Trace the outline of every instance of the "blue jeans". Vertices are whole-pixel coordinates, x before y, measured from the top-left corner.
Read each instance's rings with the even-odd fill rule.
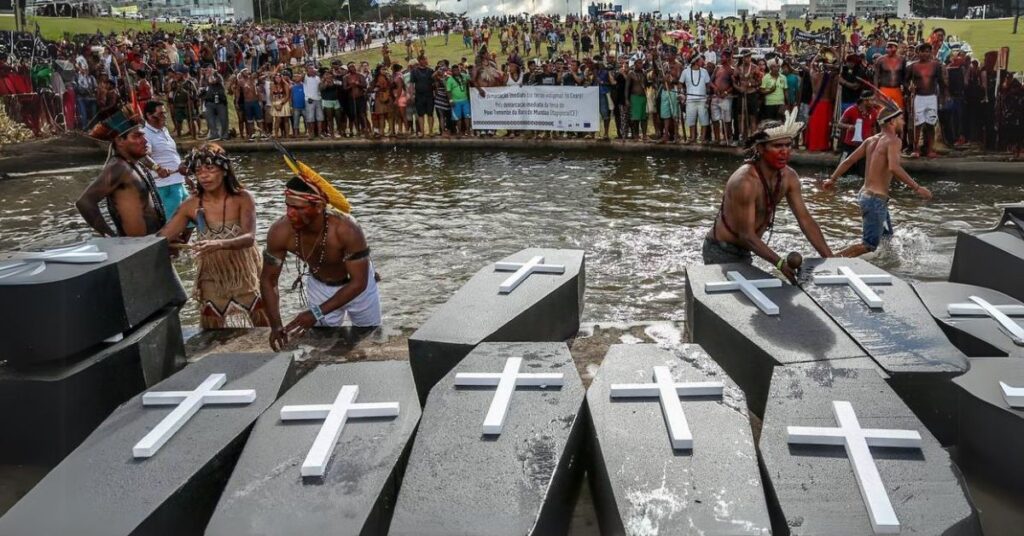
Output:
[[[888,199],[862,190],[858,195],[858,201],[861,209],[863,221],[863,233],[862,240],[864,245],[871,251],[876,250],[882,239],[891,237],[893,233],[890,215],[888,208]]]
[[[85,130],[97,112],[97,106],[96,99],[92,97],[76,97],[76,109],[78,126],[81,130]]]
[[[209,139],[226,139],[229,131],[228,126],[228,112],[226,104],[222,103],[216,104],[207,101],[205,111],[209,134]]]

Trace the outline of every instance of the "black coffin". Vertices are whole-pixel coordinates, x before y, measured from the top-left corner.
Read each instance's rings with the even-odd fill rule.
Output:
[[[821,308],[798,287],[785,283],[779,288],[763,289],[763,293],[779,307],[779,314],[775,316],[764,314],[741,292],[705,292],[707,282],[727,281],[727,273],[734,270],[747,279],[767,279],[773,276],[745,263],[718,265],[691,265],[687,267],[687,326],[692,342],[701,345],[743,390],[750,410],[761,416],[774,366],[808,362],[836,362],[835,366],[845,366],[842,361],[859,358],[863,360],[868,356]]]
[[[836,275],[840,267],[846,267],[860,275],[890,275],[883,270],[861,259],[830,258],[805,260],[800,279],[804,291],[844,329],[869,355],[889,377],[889,383],[944,445],[955,439],[956,410],[954,397],[949,396],[952,378],[967,371],[969,367],[967,357],[949,341],[910,285],[896,276],[891,276],[891,284],[870,285],[870,289],[882,300],[882,309],[871,308],[847,285],[820,285],[812,282],[815,275]]]
[[[565,343],[485,343],[478,346],[430,391],[402,485],[390,530],[392,536],[493,535],[563,535],[568,526],[584,465],[583,440],[587,424],[584,389]],[[482,425],[496,392],[494,388],[464,388],[453,385],[458,372],[502,372],[507,358],[522,357],[521,373],[563,373],[564,383],[560,388],[521,387],[514,389],[501,435],[482,435]]]
[[[212,374],[225,374],[228,379],[222,390],[255,389],[257,398],[250,404],[210,405],[201,408],[151,458],[133,458],[133,447],[173,410],[174,406],[142,406],[142,395],[136,396],[114,411],[89,437],[0,519],[0,536],[21,536],[29,534],[90,536],[157,535],[177,536],[202,532],[253,423],[276,399],[292,379],[292,357],[286,354],[222,354],[207,357],[158,384],[147,392],[194,390]]]
[[[755,445],[742,393],[699,346],[690,344],[666,350],[653,344],[629,345],[611,345],[587,394],[592,425],[590,437],[592,465],[588,473],[602,534],[657,534],[768,535],[771,527],[758,467]],[[723,396],[681,397],[681,405],[693,439],[693,449],[673,449],[659,398],[611,398],[612,384],[653,383],[652,370],[659,366],[669,366],[674,382],[722,382],[725,386]]]
[[[577,335],[583,307],[585,283],[584,251],[579,250],[547,249],[529,248],[504,258],[502,262],[525,262],[536,256],[543,256],[545,264],[565,265],[565,274],[533,274],[509,294],[499,293],[499,287],[513,272],[495,271],[493,262],[481,269],[425,322],[409,339],[410,361],[421,401],[425,401],[431,388],[477,345],[484,342],[565,341]]]
[[[1004,214],[999,224],[991,230],[972,232],[958,232],[953,261],[949,278],[951,282],[967,284],[990,288],[1008,295],[1018,300],[1024,301],[1024,253],[1024,205],[1004,208]]]
[[[1009,407],[999,382],[1003,382],[1012,387],[1024,387],[1024,358],[1006,358],[972,358],[969,372],[953,380],[956,387],[960,419],[958,446],[960,450],[958,457],[961,463],[1001,485],[1018,493],[1024,493],[1024,408]]]
[[[91,354],[67,361],[41,363],[18,369],[8,365],[0,367],[0,430],[0,461],[7,463],[25,463],[54,465],[80,444],[118,405],[165,378],[184,366],[185,356],[177,308],[170,306],[117,343],[109,344]]]
[[[942,282],[914,283],[914,289],[951,342],[969,357],[998,357],[1013,356],[1024,357],[1024,346],[1016,344],[1006,331],[1002,329],[996,320],[987,316],[953,316],[948,313],[949,304],[972,303],[969,298],[975,296],[993,305],[1009,305],[1024,306],[1024,303],[998,291],[966,284]],[[1010,317],[1020,325],[1024,323],[1024,317]]]
[[[65,359],[97,345],[107,339],[131,330],[168,305],[181,306],[187,298],[170,262],[166,240],[155,237],[139,238],[102,238],[89,241],[108,255],[108,260],[99,263],[75,264],[47,263],[43,271],[35,275],[20,275],[0,279],[0,340],[6,341],[0,348],[0,360],[18,364]],[[0,254],[0,265],[19,260],[21,253]]]
[[[774,374],[759,443],[764,480],[773,514],[776,534],[865,536],[875,533],[849,457],[843,446],[790,444],[787,438],[788,426],[837,428],[834,402],[849,402],[861,428],[911,430],[920,433],[922,448],[870,448],[870,453],[903,534],[954,535],[981,533],[977,515],[967,495],[958,469],[938,442],[877,373],[869,370],[845,369],[815,370],[803,367],[778,367]]]
[[[420,407],[409,365],[404,361],[323,364],[299,381],[260,417],[250,436],[206,530],[208,536],[235,535],[386,535],[407,456],[420,415]],[[357,403],[399,402],[399,415],[393,418],[348,418],[323,477],[302,477],[300,469],[324,421],[320,420],[284,421],[280,415],[283,406],[333,403],[343,385],[358,385]]]

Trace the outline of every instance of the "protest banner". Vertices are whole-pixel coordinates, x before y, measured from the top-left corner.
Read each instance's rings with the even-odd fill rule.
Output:
[[[519,87],[494,87],[484,88],[485,96],[481,97],[476,88],[471,90],[472,128],[476,130],[519,130],[593,132],[598,130],[599,119],[598,87],[546,86],[523,86]]]

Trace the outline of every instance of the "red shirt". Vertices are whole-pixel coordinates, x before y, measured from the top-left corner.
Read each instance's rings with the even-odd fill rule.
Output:
[[[867,112],[862,114],[860,108],[855,105],[847,109],[843,114],[840,123],[856,125],[857,119],[862,119],[863,123],[861,133],[861,140],[865,139],[875,134],[878,114],[878,110],[874,107],[870,107]],[[853,139],[856,129],[852,128],[844,130],[844,134],[842,140],[845,145],[854,146],[861,142],[854,142]]]

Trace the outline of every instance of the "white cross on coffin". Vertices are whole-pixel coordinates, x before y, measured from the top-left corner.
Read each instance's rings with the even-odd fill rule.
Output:
[[[950,316],[987,316],[997,321],[1000,325],[1009,335],[1014,344],[1024,346],[1024,329],[1009,316],[1024,316],[1024,306],[1014,305],[993,305],[978,296],[970,296],[969,298],[973,303],[948,304],[947,311]]]
[[[1024,388],[1020,387],[1013,387],[1001,381],[1000,384],[1004,398],[1009,406],[1015,408],[1024,408]]]
[[[395,417],[399,414],[399,402],[373,403],[355,403],[359,390],[358,385],[343,385],[332,404],[283,406],[279,414],[282,420],[320,420],[324,421],[301,467],[300,472],[302,476],[323,477],[326,471],[326,467],[346,423],[349,418]]]
[[[544,260],[544,256],[535,256],[525,263],[503,262],[495,262],[495,271],[513,271],[513,274],[500,284],[499,288],[499,292],[505,294],[510,293],[532,274],[536,273],[559,274],[564,274],[565,270],[565,265],[557,265],[543,264]]]
[[[108,257],[107,253],[100,251],[95,244],[82,244],[84,245],[73,246],[38,252],[21,253],[16,260],[0,265],[0,279],[19,276],[31,277],[40,273],[46,269],[46,261],[55,263],[78,264],[96,263],[106,261]]]
[[[157,406],[176,405],[176,407],[133,447],[133,456],[137,458],[147,458],[152,456],[205,405],[244,404],[252,403],[256,398],[256,393],[253,389],[221,391],[216,390],[227,382],[226,375],[221,373],[209,375],[194,391],[170,391],[145,393],[142,398],[143,406]]]
[[[882,300],[868,285],[884,285],[892,284],[892,276],[887,274],[856,274],[851,268],[844,266],[838,267],[839,275],[814,275],[813,282],[817,285],[849,285],[856,293],[870,308],[879,309],[883,307]]]
[[[12,277],[23,276],[34,276],[44,271],[46,267],[46,263],[42,261],[19,261],[0,265],[0,279],[4,279]]]
[[[876,534],[897,534],[901,531],[899,522],[871,454],[869,447],[911,448],[921,448],[921,436],[917,431],[911,430],[881,429],[865,429],[860,426],[852,405],[846,401],[833,401],[834,414],[839,426],[835,428],[791,426],[787,426],[787,440],[789,444],[798,444],[844,446],[851,463],[864,502],[867,508],[872,528]]]
[[[674,382],[668,366],[654,366],[653,373],[655,383],[637,384],[611,384],[610,389],[610,396],[614,399],[649,397],[658,397],[673,449],[693,449],[693,439],[679,397],[712,396],[721,396],[725,385],[721,382],[702,382],[680,383]]]
[[[730,281],[720,282],[707,282],[705,286],[705,292],[722,292],[739,290],[763,312],[768,315],[779,315],[779,307],[759,289],[764,288],[778,288],[782,287],[782,281],[776,278],[749,280],[737,271],[728,271],[726,275]]]
[[[512,395],[516,387],[529,386],[537,386],[543,388],[549,386],[562,387],[565,376],[561,373],[518,373],[523,358],[517,357],[511,357],[506,360],[503,371],[499,373],[456,373],[454,385],[459,386],[479,386],[496,387],[495,393],[485,418],[483,426],[483,435],[496,435],[501,434],[506,416],[510,406]]]
[[[98,246],[94,244],[81,244],[83,245],[72,246],[48,250],[40,252],[29,252],[20,256],[21,259],[30,260],[45,260],[57,263],[79,264],[96,263],[106,261],[108,257],[107,253],[99,250]]]

